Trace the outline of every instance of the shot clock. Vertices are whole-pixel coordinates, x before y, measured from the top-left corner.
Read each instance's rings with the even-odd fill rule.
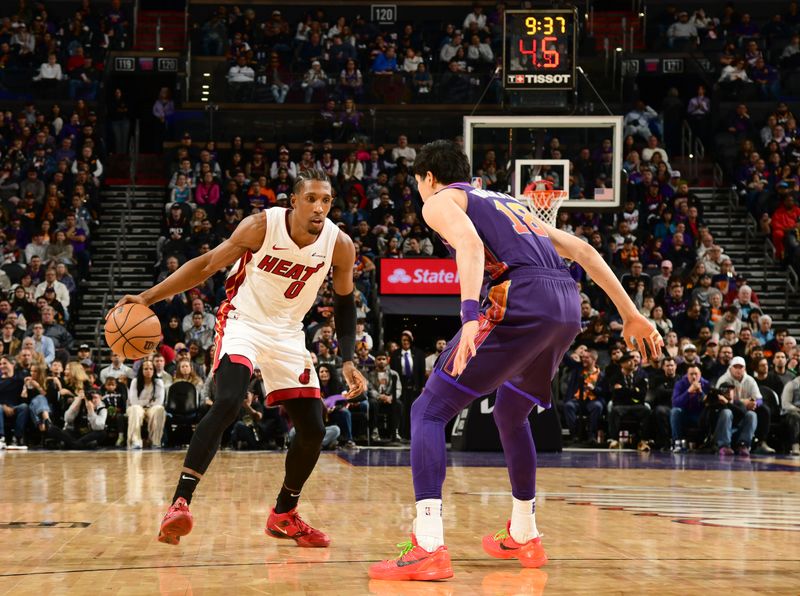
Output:
[[[573,7],[563,9],[546,9],[510,10],[505,12],[504,35],[503,81],[505,89],[514,90],[571,90],[575,88],[577,10]]]

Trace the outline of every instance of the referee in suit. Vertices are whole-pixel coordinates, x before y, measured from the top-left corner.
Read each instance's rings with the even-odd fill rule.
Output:
[[[425,383],[425,357],[423,352],[413,346],[414,337],[411,331],[406,330],[401,333],[400,348],[392,354],[390,367],[400,375],[402,389],[401,400],[403,407],[401,430],[401,436],[405,439],[410,439],[410,411],[413,403],[420,393]]]

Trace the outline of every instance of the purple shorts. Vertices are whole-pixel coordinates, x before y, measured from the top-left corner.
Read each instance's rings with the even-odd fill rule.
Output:
[[[580,299],[575,282],[566,269],[528,267],[509,271],[508,279],[490,287],[481,309],[479,332],[476,338],[476,355],[470,358],[464,371],[459,376],[453,376],[452,371],[456,348],[460,338],[460,330],[452,339],[436,362],[434,372],[444,380],[478,397],[488,394],[504,384],[545,408],[551,405],[551,382],[564,355],[580,331]]]

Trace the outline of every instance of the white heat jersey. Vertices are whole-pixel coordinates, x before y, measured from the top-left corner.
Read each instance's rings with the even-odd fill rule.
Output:
[[[264,243],[256,253],[248,252],[235,263],[226,281],[227,299],[220,308],[220,318],[228,316],[234,310],[238,319],[248,319],[262,323],[267,322],[286,329],[301,330],[303,318],[312,306],[331,266],[335,245],[340,229],[326,217],[322,231],[315,242],[300,249],[291,238],[287,228],[288,208],[273,207],[266,212],[266,230]]]

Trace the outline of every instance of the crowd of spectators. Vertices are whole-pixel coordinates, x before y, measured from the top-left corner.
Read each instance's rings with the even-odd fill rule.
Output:
[[[622,321],[614,307],[581,268],[573,263],[571,269],[582,290],[582,331],[573,350],[563,363],[560,388],[565,424],[573,442],[617,448],[636,436],[636,446],[645,452],[655,447],[683,452],[690,442],[695,448],[710,447],[724,455],[749,453],[752,446],[758,454],[774,452],[766,440],[772,431],[781,448],[800,454],[795,411],[797,398],[792,381],[800,370],[800,350],[785,328],[772,328],[772,318],[760,308],[758,298],[703,220],[703,205],[670,163],[670,154],[658,138],[668,123],[650,107],[639,101],[625,117],[624,168],[628,179],[622,211],[610,217],[588,212],[559,214],[558,226],[592,244],[605,258],[641,312],[652,321],[665,340],[665,359],[645,362],[638,351],[628,351],[620,336]],[[558,147],[562,155],[581,155],[589,160],[583,165],[592,171],[592,150],[588,147]],[[582,161],[572,159],[576,169]]]
[[[765,64],[789,65],[799,40],[790,38],[777,61],[774,41],[784,34],[778,19],[762,30],[727,8],[723,20],[673,13],[662,30],[670,48],[724,39],[719,62],[721,82],[708,92],[704,86],[688,101],[670,89],[659,112],[640,101],[624,116],[625,201],[617,214],[561,213],[557,226],[589,242],[604,256],[641,312],[651,319],[666,341],[664,359],[645,362],[620,339],[621,320],[613,305],[576,263],[570,267],[582,293],[582,331],[562,365],[556,395],[571,442],[617,448],[631,440],[642,450],[709,446],[722,454],[771,453],[774,446],[800,454],[800,363],[797,341],[760,309],[758,298],[703,220],[703,205],[673,165],[680,145],[675,134],[684,118],[704,142],[730,134],[741,151],[731,173],[748,208],[774,243],[777,257],[796,264],[800,247],[800,209],[794,202],[799,183],[800,135],[788,104],[780,101],[782,77],[752,84],[736,73]],[[358,324],[357,363],[369,381],[368,394],[344,400],[330,282],[325,284],[306,320],[307,342],[320,378],[328,416],[325,445],[352,447],[356,441],[402,442],[409,438],[408,412],[445,341],[418,349],[413,332],[383,338],[375,317],[375,273],[377,259],[448,255],[444,247],[424,224],[412,169],[416,151],[403,134],[392,147],[370,144],[358,106],[361,101],[463,101],[458,85],[481,91],[496,64],[502,8],[487,17],[478,6],[460,23],[432,33],[407,25],[400,34],[386,35],[362,18],[329,20],[321,10],[290,26],[277,9],[262,22],[253,10],[221,7],[200,29],[204,53],[230,59],[228,78],[233,99],[322,103],[311,139],[302,144],[267,144],[263,139],[195,142],[187,133],[169,155],[169,183],[154,272],[154,282],[228,238],[244,216],[288,203],[297,172],[316,167],[330,176],[335,199],[329,218],[354,238]],[[212,358],[216,308],[224,297],[225,272],[154,307],[165,333],[155,355],[128,366],[117,357],[104,369],[95,364],[86,345],[70,363],[68,324],[77,280],[87,276],[87,241],[94,221],[103,154],[92,115],[81,102],[65,124],[57,107],[46,117],[28,106],[22,114],[3,117],[0,188],[7,211],[2,250],[10,295],[7,308],[0,302],[3,331],[0,390],[5,428],[15,428],[10,447],[39,432],[45,442],[75,449],[115,443],[132,449],[181,443],[176,426],[196,423],[214,401]],[[588,145],[566,134],[548,138],[536,157],[570,160],[569,180],[561,182],[558,171],[543,171],[576,197],[589,197],[610,185],[613,147],[607,138]],[[268,408],[257,369],[237,420],[223,440],[235,448],[280,448],[292,437],[290,425],[280,408]],[[486,189],[505,191],[509,180],[503,164],[522,156],[479,147],[474,170]],[[715,129],[710,96],[741,100],[734,113]],[[748,102],[758,97],[776,102],[760,128],[750,120]],[[176,108],[164,89],[152,112],[167,129]],[[124,112],[124,99],[117,93],[110,117]],[[115,143],[123,147],[127,132],[115,131]],[[181,397],[194,405],[179,408]]]
[[[643,362],[638,352],[627,352],[620,337],[621,321],[612,304],[577,265],[570,266],[582,292],[583,329],[562,368],[559,405],[564,409],[564,423],[575,443],[620,447],[632,434],[643,451],[653,446],[683,451],[687,437],[699,446],[709,441],[720,452],[772,451],[766,440],[780,423],[777,448],[796,448],[797,437],[794,413],[800,395],[792,383],[800,357],[796,341],[782,329],[771,328],[771,318],[759,308],[757,297],[703,222],[703,206],[670,164],[670,154],[652,133],[626,136],[626,199],[620,213],[561,213],[557,225],[593,245],[604,256],[644,315],[649,316],[666,340],[666,357],[659,362]],[[318,370],[328,413],[327,445],[352,447],[356,441],[403,442],[409,437],[408,412],[445,341],[441,340],[426,353],[414,345],[414,333],[405,330],[400,337],[382,337],[374,319],[376,259],[447,255],[444,248],[423,223],[411,168],[417,153],[404,134],[391,147],[366,145],[366,141],[267,145],[261,138],[247,143],[237,135],[220,150],[216,142],[195,143],[187,133],[169,155],[170,177],[153,281],[160,281],[188,259],[209,250],[231,234],[242,217],[275,206],[287,206],[296,173],[313,167],[329,173],[335,199],[329,218],[353,237],[356,248],[355,276],[358,313],[357,364],[370,382],[367,394],[351,400],[342,399],[341,363],[332,313],[332,286],[326,282],[305,322],[308,345]],[[224,270],[199,286],[152,307],[162,322],[165,336],[155,355],[128,367],[117,358],[95,378],[93,365],[74,367],[87,373],[83,434],[45,433],[45,440],[72,447],[115,442],[133,448],[175,443],[176,395],[191,395],[189,422],[196,422],[213,402],[213,349],[215,310],[224,297]],[[291,438],[290,424],[279,408],[266,408],[257,370],[238,420],[224,439],[233,448],[280,448]],[[546,153],[571,158],[570,185],[583,193],[586,179],[602,185],[609,150],[602,141],[596,146],[570,145],[551,137]],[[505,174],[496,164],[508,161],[502,150],[487,150],[475,164],[487,188],[501,188]],[[91,407],[110,410],[102,435],[78,442],[93,430],[88,412]],[[47,415],[61,423],[72,404],[54,402]],[[691,434],[699,424],[707,432]],[[773,407],[782,395],[784,406]]]
[[[477,100],[488,85],[487,101],[498,103],[502,94],[502,86],[494,74],[502,49],[503,3],[487,16],[479,5],[457,22],[444,23],[441,28],[430,30],[427,23],[406,24],[398,31],[384,31],[361,14],[350,20],[342,16],[329,15],[321,8],[311,11],[297,22],[289,22],[277,8],[266,14],[256,14],[260,7],[245,8],[220,6],[198,29],[202,54],[227,57],[228,99],[232,101],[319,102],[332,98],[340,103],[346,100],[394,103],[464,103]]]
[[[777,261],[800,272],[800,208],[795,201],[800,190],[800,133],[797,129],[794,117],[786,102],[779,102],[763,123],[751,123],[747,104],[741,102],[729,120],[727,132],[734,137],[738,151],[736,168],[733,175],[737,191],[748,211],[758,223],[760,231],[768,237],[774,247],[774,256]]]
[[[85,0],[64,18],[56,17],[50,9],[60,8],[41,1],[18,0],[4,4],[0,21],[0,90],[7,90],[23,95],[29,95],[32,89],[38,98],[79,98],[93,100],[97,97],[107,52],[128,48],[130,34],[128,17],[119,0],[113,0],[101,10],[94,7],[90,0]]]
[[[5,427],[0,420],[0,445],[22,443],[26,425],[39,426],[42,419],[64,421],[72,401],[62,389],[77,369],[91,368],[87,349],[74,363],[75,348],[71,331],[80,301],[80,289],[89,279],[91,260],[91,237],[98,225],[97,212],[104,167],[99,156],[104,154],[103,139],[98,133],[96,116],[81,99],[70,114],[63,113],[56,103],[48,113],[39,112],[31,102],[18,112],[4,111],[0,123],[0,268],[0,320],[4,326],[0,353],[6,360],[0,382],[0,401],[6,417],[14,418],[17,432],[13,439],[5,435]]]
[[[715,70],[713,89],[701,88],[685,107],[685,116],[706,146],[714,146],[726,175],[732,178],[743,201],[763,232],[773,243],[776,260],[800,272],[800,208],[796,204],[796,196],[799,189],[800,141],[796,118],[786,101],[800,92],[800,19],[797,1],[787,3],[785,12],[756,16],[731,2],[726,3],[720,14],[712,15],[700,8],[692,13],[669,6],[656,22],[666,46],[674,50],[699,49]],[[717,109],[717,117],[712,119],[712,101],[718,106],[724,102],[736,102],[736,107],[726,114]],[[681,107],[672,111],[672,121],[679,124]],[[665,122],[665,131],[679,131],[679,126],[668,127]],[[769,109],[764,109],[763,102],[769,102]]]

